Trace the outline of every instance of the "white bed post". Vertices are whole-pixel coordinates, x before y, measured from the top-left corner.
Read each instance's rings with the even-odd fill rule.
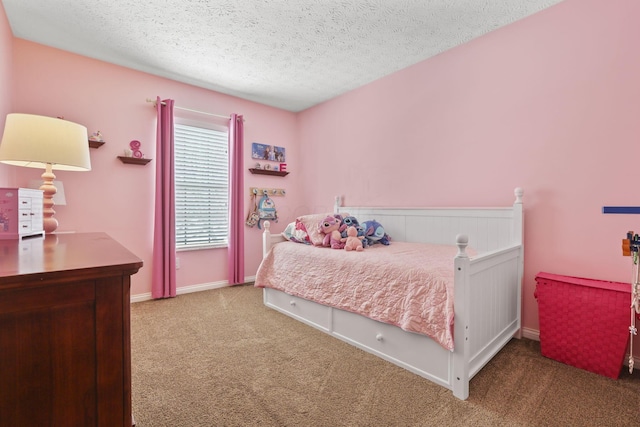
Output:
[[[513,212],[514,222],[513,224],[514,228],[513,233],[513,237],[514,241],[511,243],[519,244],[523,244],[523,236],[524,232],[523,227],[523,198],[524,190],[518,186],[514,191],[516,198],[513,205],[514,213]]]
[[[458,252],[454,260],[454,347],[452,369],[452,383],[451,385],[454,396],[462,400],[466,400],[469,395],[469,372],[470,346],[469,339],[470,303],[470,292],[469,288],[470,284],[469,273],[470,261],[466,251],[469,240],[468,235],[456,235],[456,243],[458,247]]]
[[[262,240],[263,258],[264,258],[271,248],[272,242],[270,230],[270,221],[265,221],[263,224],[264,229],[263,231]]]
[[[513,237],[514,241],[512,243],[521,245],[520,252],[520,258],[518,268],[518,287],[517,300],[519,303],[517,307],[518,331],[515,336],[520,340],[522,337],[522,330],[521,317],[523,300],[522,302],[522,290],[524,271],[524,223],[523,198],[524,190],[518,186],[514,191],[514,193],[516,198],[513,207]]]

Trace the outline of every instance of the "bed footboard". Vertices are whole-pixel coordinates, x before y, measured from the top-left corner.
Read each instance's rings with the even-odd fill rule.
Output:
[[[509,341],[513,336],[519,336],[520,327],[521,285],[522,279],[520,265],[522,258],[522,245],[515,245],[505,249],[489,253],[470,259],[463,256],[455,257],[455,295],[454,308],[455,314],[454,331],[455,347],[453,357],[453,374],[452,383],[454,396],[465,400],[469,394],[469,382]]]

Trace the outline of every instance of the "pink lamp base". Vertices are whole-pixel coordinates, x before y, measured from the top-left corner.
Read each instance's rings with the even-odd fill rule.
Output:
[[[54,204],[53,197],[56,194],[57,190],[53,183],[53,181],[56,177],[52,170],[51,164],[47,164],[46,170],[41,176],[43,183],[40,187],[40,190],[43,190],[43,226],[45,233],[49,234],[55,231],[58,226],[58,222],[56,218],[54,218],[55,212],[53,208]]]

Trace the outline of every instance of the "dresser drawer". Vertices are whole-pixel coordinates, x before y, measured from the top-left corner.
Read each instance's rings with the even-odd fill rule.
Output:
[[[24,220],[19,222],[19,234],[24,234],[29,233],[33,230],[32,225],[32,221],[30,220]]]
[[[33,202],[32,204],[33,199],[31,195],[25,195],[23,191],[19,191],[19,203],[18,205],[19,209],[30,210],[32,207]]]
[[[30,226],[30,230],[32,229],[37,230],[39,229],[39,225],[42,221],[43,215],[42,208],[39,209],[34,206],[32,209],[20,209],[18,214],[20,223],[26,222],[33,223],[33,227]],[[21,226],[20,230],[25,230],[25,228]]]
[[[24,221],[29,220],[30,222],[34,215],[32,211],[29,209],[20,209],[19,212],[18,217],[19,215],[19,221]]]

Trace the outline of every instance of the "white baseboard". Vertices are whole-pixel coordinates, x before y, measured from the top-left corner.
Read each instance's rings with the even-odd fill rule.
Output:
[[[525,338],[537,341],[540,341],[539,332],[539,330],[529,329],[531,328],[523,328],[525,327],[521,328],[522,336]]]
[[[229,281],[219,281],[217,282],[213,282],[195,285],[180,287],[176,289],[176,294],[178,295],[220,288],[224,287],[229,286]],[[134,303],[146,301],[153,299],[151,293],[136,294],[131,296],[131,303]],[[245,283],[250,283],[255,281],[255,276],[245,277]]]
[[[131,303],[143,302],[144,301],[151,300],[152,298],[151,293],[143,293],[145,294],[140,294],[132,295],[131,298]]]

